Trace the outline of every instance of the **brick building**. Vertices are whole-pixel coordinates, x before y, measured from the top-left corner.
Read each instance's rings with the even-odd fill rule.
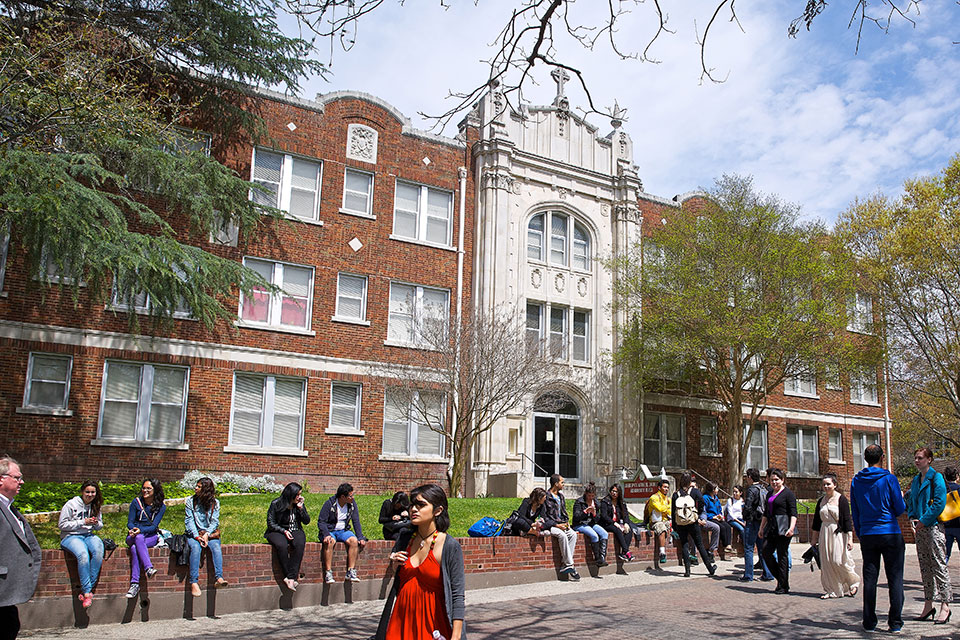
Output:
[[[168,330],[140,322],[141,335],[131,334],[126,315],[81,298],[76,309],[68,291],[53,286],[42,301],[21,267],[23,252],[15,235],[8,242],[0,303],[0,339],[5,353],[0,408],[4,421],[0,447],[22,461],[31,479],[92,477],[129,480],[149,475],[172,479],[191,469],[269,473],[282,478],[305,478],[314,489],[331,487],[348,477],[363,491],[384,490],[422,480],[443,478],[447,467],[441,438],[385,404],[384,366],[408,362],[415,337],[412,322],[427,314],[449,319],[470,306],[471,263],[460,258],[471,253],[474,197],[464,142],[417,131],[394,107],[370,95],[338,91],[308,102],[263,92],[257,98],[271,141],[267,147],[200,136],[216,158],[269,189],[254,195],[285,211],[289,220],[265,226],[262,234],[241,247],[229,229],[209,241],[208,250],[244,263],[284,289],[285,295],[237,296],[238,321],[208,330],[185,311]],[[149,313],[149,299],[137,300],[138,312]]]
[[[238,321],[208,330],[183,311],[167,329],[143,322],[135,335],[119,305],[101,306],[52,287],[43,300],[22,270],[23,252],[14,234],[0,249],[0,342],[6,356],[0,381],[0,447],[23,462],[30,478],[131,480],[150,474],[173,479],[190,469],[272,474],[282,479],[305,478],[316,491],[349,479],[362,491],[387,491],[446,475],[447,459],[443,440],[388,402],[390,366],[416,363],[416,322],[427,315],[454,320],[477,309],[513,307],[526,318],[526,332],[544,344],[552,360],[563,365],[553,386],[568,399],[564,407],[543,408],[533,396],[481,437],[471,454],[467,492],[518,495],[558,471],[575,483],[610,481],[642,461],[655,470],[692,468],[707,477],[722,478],[723,437],[716,405],[707,399],[625,391],[606,354],[617,345],[619,321],[611,312],[612,277],[597,260],[628,247],[667,210],[700,205],[699,193],[665,198],[645,192],[633,160],[633,141],[615,117],[607,134],[570,111],[560,77],[554,104],[508,112],[495,88],[483,97],[454,140],[414,130],[403,115],[378,97],[337,91],[308,102],[261,91],[256,97],[272,142],[265,146],[201,137],[215,158],[268,188],[263,201],[288,213],[289,220],[267,226],[261,236],[240,245],[227,229],[204,248],[248,265],[285,290],[286,296],[237,296]],[[844,486],[861,465],[865,445],[888,443],[882,385],[875,381],[791,380],[765,411],[766,424],[754,434],[748,465],[784,467],[800,496],[814,495],[820,474],[833,470]],[[137,300],[137,312],[149,313],[149,299]],[[860,312],[870,315],[869,301],[861,301]]]

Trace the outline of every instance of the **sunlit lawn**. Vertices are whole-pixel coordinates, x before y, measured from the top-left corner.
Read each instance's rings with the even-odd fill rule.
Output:
[[[224,543],[265,543],[266,515],[270,503],[277,495],[229,496],[221,499],[221,526]],[[450,500],[450,510],[452,525],[450,531],[454,536],[466,536],[468,527],[483,516],[490,516],[499,520],[505,519],[521,503],[519,498],[489,498],[469,499],[463,498]],[[377,520],[382,503],[389,495],[377,496],[357,496],[356,500],[360,509],[361,523],[364,535],[370,539],[382,539],[382,529]],[[100,536],[112,538],[122,546],[126,535],[126,513],[104,514],[105,527]],[[306,528],[308,541],[317,541],[316,516],[329,494],[306,494],[306,505],[312,521]],[[175,533],[184,533],[184,505],[170,505],[167,509],[160,527]],[[34,525],[33,529],[44,548],[59,548],[59,534],[56,521]],[[572,513],[572,505],[568,503],[568,513]]]

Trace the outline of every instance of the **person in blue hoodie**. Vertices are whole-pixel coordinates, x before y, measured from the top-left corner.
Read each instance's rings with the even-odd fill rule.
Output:
[[[925,620],[935,615],[935,601],[940,602],[940,609],[934,622],[939,625],[949,621],[951,614],[949,603],[952,598],[951,583],[947,566],[944,530],[938,519],[946,504],[946,484],[943,476],[930,466],[933,461],[933,452],[928,446],[916,449],[914,458],[918,473],[912,480],[908,503],[908,514],[915,532],[917,555],[923,584],[925,603],[918,620]]]
[[[141,487],[141,495],[133,500],[128,509],[128,535],[126,539],[131,558],[131,585],[125,597],[132,599],[137,597],[140,588],[141,564],[147,578],[154,576],[157,572],[151,561],[148,550],[156,545],[159,539],[159,526],[166,510],[162,484],[157,478],[143,480]]]
[[[897,478],[881,466],[884,455],[882,448],[877,445],[869,445],[864,452],[864,458],[869,466],[858,472],[851,483],[850,496],[851,508],[855,531],[860,542],[863,561],[863,628],[868,631],[875,630],[878,620],[876,613],[876,594],[881,558],[884,565],[889,593],[888,625],[891,632],[899,632],[903,627],[902,611],[904,599],[903,576],[905,545],[897,518],[906,511],[906,505]]]

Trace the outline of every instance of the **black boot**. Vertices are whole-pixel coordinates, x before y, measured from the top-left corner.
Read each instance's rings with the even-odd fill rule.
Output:
[[[607,550],[607,540],[601,540],[594,544],[594,551],[597,567],[603,567],[609,564],[606,560]]]
[[[690,557],[684,552],[684,577],[690,577],[691,573],[690,566]]]

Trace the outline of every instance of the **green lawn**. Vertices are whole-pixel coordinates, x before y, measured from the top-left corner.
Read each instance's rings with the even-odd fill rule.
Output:
[[[221,498],[221,525],[224,543],[265,543],[263,536],[266,526],[266,512],[275,495],[252,495]],[[519,506],[520,498],[493,498],[471,499],[450,499],[451,534],[458,537],[466,536],[468,527],[482,516],[490,516],[502,521]],[[357,496],[356,500],[360,509],[362,530],[368,539],[382,539],[382,530],[377,520],[381,504],[389,495],[376,496]],[[126,512],[104,515],[104,530],[99,534],[103,537],[111,537],[121,545],[126,535]],[[317,541],[316,515],[329,494],[305,494],[306,506],[311,518],[311,524],[306,528],[308,541]],[[32,526],[43,548],[59,548],[59,535],[56,521]],[[184,505],[172,505],[167,508],[161,527],[176,533],[184,533]],[[568,501],[568,513],[572,513],[572,501]]]

